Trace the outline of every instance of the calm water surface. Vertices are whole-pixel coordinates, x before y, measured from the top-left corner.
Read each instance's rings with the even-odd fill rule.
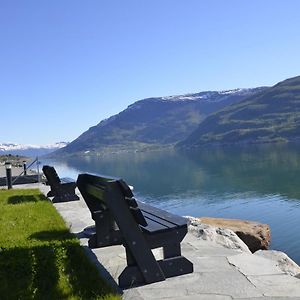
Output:
[[[181,153],[174,151],[160,151],[141,153],[130,153],[99,157],[90,157],[62,160],[42,161],[55,166],[60,176],[66,176],[76,178],[78,174],[84,172],[122,177],[129,184],[134,186],[135,196],[139,199],[180,215],[188,215],[198,217],[204,216],[247,219],[269,224],[271,228],[272,240],[271,248],[284,251],[300,265],[300,241],[299,237],[300,225],[300,145],[270,145],[266,146],[235,147],[206,149]]]

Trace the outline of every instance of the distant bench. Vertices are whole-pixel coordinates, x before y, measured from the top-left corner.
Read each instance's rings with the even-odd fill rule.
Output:
[[[89,238],[89,247],[94,248],[104,247],[123,244],[126,250],[127,266],[123,271],[119,277],[119,286],[125,288],[140,284],[151,283],[164,280],[169,277],[181,275],[193,272],[193,264],[181,255],[181,248],[180,244],[187,232],[187,220],[184,218],[135,200],[130,188],[123,180],[105,177],[101,177],[88,174],[79,174],[77,181],[77,185],[90,211],[96,226],[96,233]],[[163,247],[163,259],[157,261],[152,253],[151,249]]]
[[[47,194],[48,197],[54,197],[52,201],[55,202],[64,202],[68,201],[79,200],[79,198],[75,193],[76,183],[73,179],[69,178],[59,178],[59,177],[54,167],[46,165],[44,165],[42,169],[45,176],[47,180],[46,184],[50,185],[51,189]]]

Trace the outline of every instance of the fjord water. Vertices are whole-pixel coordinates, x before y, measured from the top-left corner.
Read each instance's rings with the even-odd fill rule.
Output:
[[[277,145],[273,144],[260,146],[241,146],[217,148],[206,148],[201,150],[181,152],[173,150],[118,154],[90,157],[75,158],[64,160],[46,161],[42,163],[50,163],[55,166],[60,176],[69,176],[76,178],[79,173],[90,173],[110,175],[123,178],[128,184],[133,185],[136,198],[180,215],[188,215],[196,217],[208,216],[212,217],[235,218],[251,220],[269,224],[271,228],[272,241],[271,248],[285,252],[300,265],[300,145],[292,144]]]

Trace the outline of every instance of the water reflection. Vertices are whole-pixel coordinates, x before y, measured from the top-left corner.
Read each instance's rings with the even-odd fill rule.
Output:
[[[241,147],[230,147],[211,149],[207,149],[185,153],[188,158],[193,161],[194,165],[205,170],[211,174],[215,174],[214,181],[218,187],[218,191],[233,191],[237,192],[252,191],[263,194],[277,194],[284,195],[289,198],[295,198],[300,199],[300,187],[298,184],[298,180],[300,173],[300,145],[295,144],[293,145],[269,145]]]
[[[234,147],[216,148],[185,152],[167,151],[162,151],[135,153],[131,153],[109,156],[86,157],[69,159],[62,162],[55,162],[62,173],[76,177],[80,173],[85,172],[110,175],[124,178],[128,182],[135,186],[136,190],[146,197],[160,197],[187,193],[194,196],[206,194],[221,195],[228,193],[254,192],[260,194],[279,194],[291,199],[300,199],[300,185],[297,184],[300,177],[300,147],[296,145],[268,145],[266,146]]]

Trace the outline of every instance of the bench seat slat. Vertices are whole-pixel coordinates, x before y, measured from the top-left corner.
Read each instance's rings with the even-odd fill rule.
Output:
[[[147,226],[141,226],[142,231],[149,233],[149,234],[154,233],[166,231],[171,229],[161,224],[156,222],[151,219],[145,218],[147,223]]]
[[[149,219],[150,220],[154,222],[157,223],[163,227],[161,228],[168,229],[172,229],[181,227],[181,225],[178,226],[178,225],[168,221],[169,220],[166,220],[160,216],[159,215],[155,216],[152,214],[147,213],[149,212],[143,211],[142,212],[148,224]],[[147,230],[147,227],[146,228]]]
[[[138,202],[138,206],[142,211],[144,213],[153,214],[154,216],[158,216],[162,219],[166,220],[168,222],[178,226],[183,226],[187,224],[187,220],[184,218],[165,211],[155,207],[149,205],[139,201],[136,202]]]

